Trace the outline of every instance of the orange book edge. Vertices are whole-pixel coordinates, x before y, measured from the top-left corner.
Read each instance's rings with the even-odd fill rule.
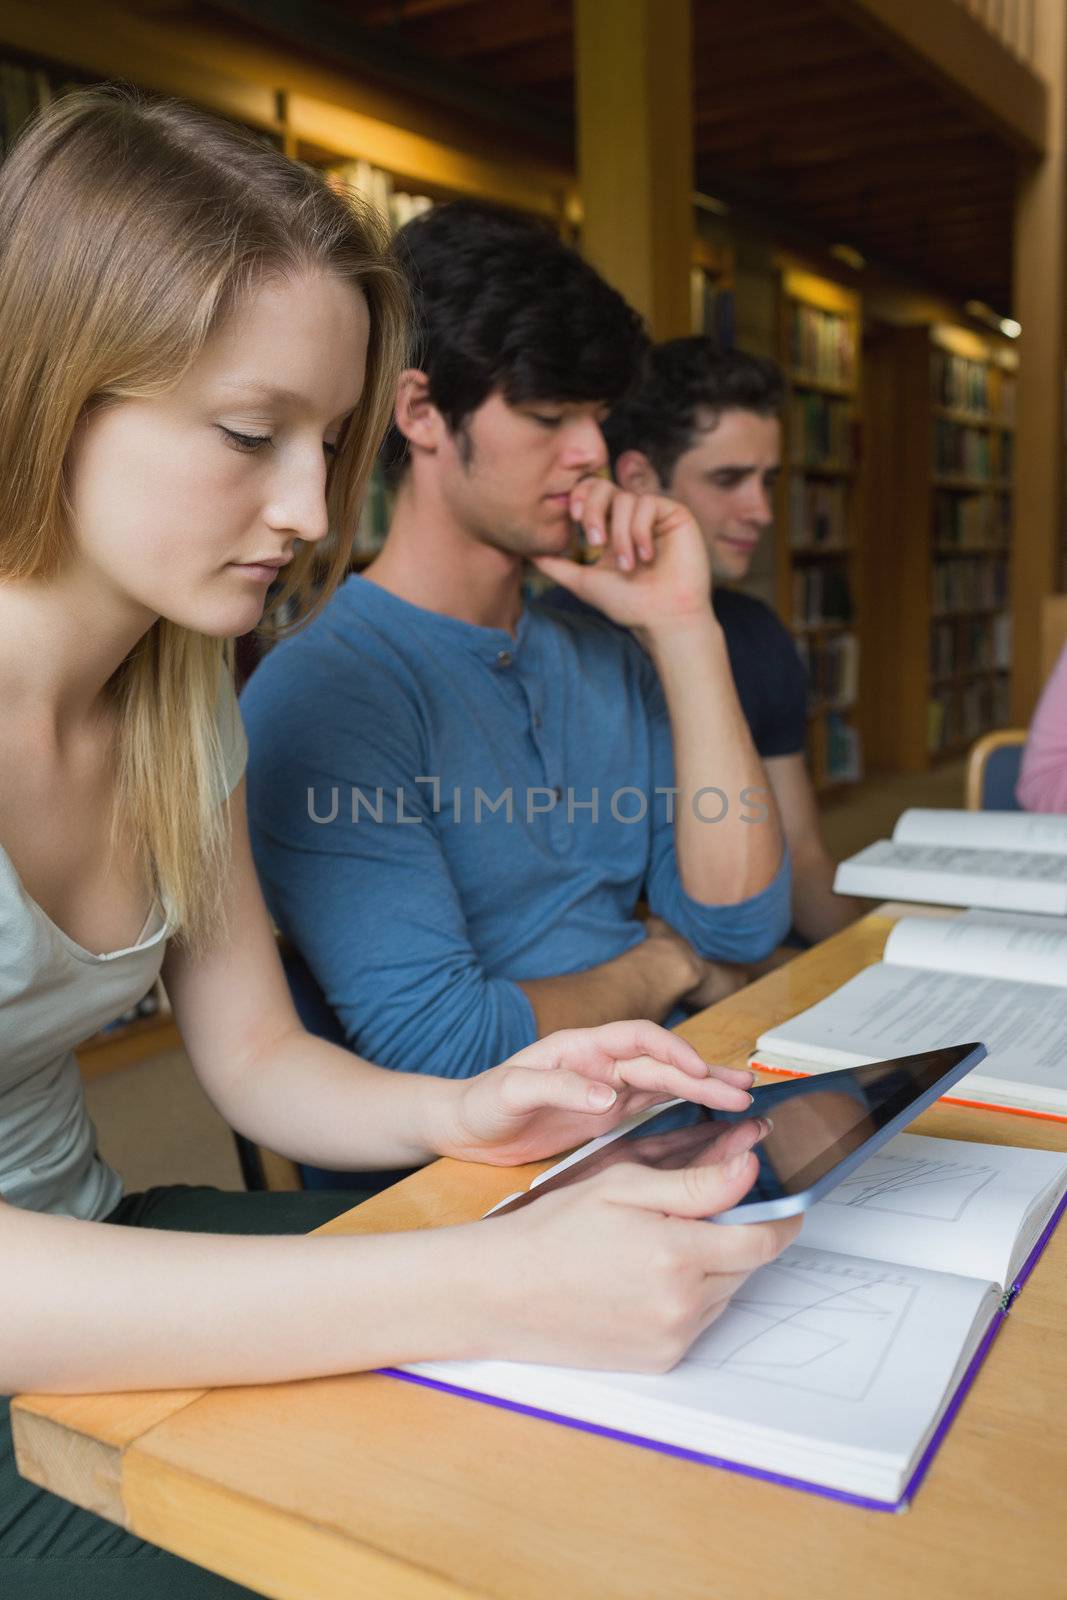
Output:
[[[1041,1112],[1023,1108],[977,1101],[951,1095],[945,1095],[940,1098],[944,1103],[976,1109],[1000,1112],[1012,1115],[1067,1124],[1067,1115],[1048,1112]],[[753,1057],[748,1061],[751,1068],[771,1074],[788,1078],[804,1078],[818,1075],[769,1065]]]

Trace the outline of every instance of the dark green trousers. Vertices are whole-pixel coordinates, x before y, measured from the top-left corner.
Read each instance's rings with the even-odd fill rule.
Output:
[[[0,1597],[4,1600],[248,1600],[252,1592],[145,1543],[111,1523],[24,1482],[15,1469],[8,1401],[0,1398]],[[360,1201],[358,1193],[230,1193],[207,1188],[171,1187],[126,1197],[107,1221],[124,1225],[210,1233],[256,1235],[307,1233]]]

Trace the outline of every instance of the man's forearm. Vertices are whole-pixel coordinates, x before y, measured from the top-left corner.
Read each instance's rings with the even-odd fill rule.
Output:
[[[647,1017],[660,1023],[699,980],[705,966],[680,936],[650,937],[611,961],[578,973],[518,983],[533,1008],[539,1036],[567,1028],[593,1026],[634,1017]]]
[[[794,926],[805,939],[815,943],[838,932],[864,914],[868,907],[855,897],[838,895],[832,891],[836,867],[831,858],[821,852],[817,855],[793,855],[793,894]]]
[[[722,631],[709,608],[708,615],[646,637],[646,644],[661,680],[671,720],[677,793],[675,816],[675,848],[682,888],[694,899],[707,904],[731,904],[765,889],[780,865],[783,845],[777,807],[738,700]],[[763,808],[761,820],[744,820]]]

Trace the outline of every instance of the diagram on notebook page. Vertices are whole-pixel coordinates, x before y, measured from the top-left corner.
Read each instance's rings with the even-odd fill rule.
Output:
[[[760,1270],[733,1299],[724,1313],[690,1350],[685,1362],[771,1382],[805,1392],[861,1401],[877,1377],[918,1291],[918,1284],[898,1272],[831,1262],[823,1253],[794,1248],[777,1262]]]
[[[952,1222],[960,1219],[976,1197],[997,1175],[996,1169],[987,1165],[957,1163],[944,1160],[881,1154],[873,1157],[826,1196],[820,1204],[863,1208],[936,1221]]]

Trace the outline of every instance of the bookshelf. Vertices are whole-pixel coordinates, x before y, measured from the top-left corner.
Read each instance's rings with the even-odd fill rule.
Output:
[[[77,1047],[75,1053],[83,1079],[89,1081],[163,1051],[181,1047],[181,1037],[162,984],[158,982],[138,1005]]]
[[[792,630],[809,678],[808,757],[816,790],[822,794],[858,779],[863,768],[857,715],[860,695],[859,528],[856,500],[860,364],[860,300],[857,294],[836,282],[787,266],[780,275],[779,357],[786,383],[782,472],[777,506],[776,589],[779,613]]]
[[[879,388],[884,425],[871,433],[872,517],[869,584],[886,602],[879,608],[872,645],[881,675],[877,724],[870,736],[878,763],[915,772],[942,758],[960,756],[980,735],[1010,723],[1012,653],[1010,571],[1014,513],[1012,493],[1017,352],[1005,341],[946,324],[884,330],[867,353],[869,385]]]

